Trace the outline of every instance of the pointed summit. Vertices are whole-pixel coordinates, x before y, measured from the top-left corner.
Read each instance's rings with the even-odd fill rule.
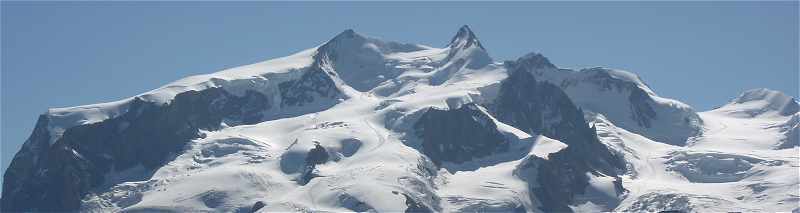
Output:
[[[340,33],[332,39],[331,40],[349,39],[353,39],[358,37],[363,38],[363,36],[362,36],[357,33],[352,29],[347,29]]]
[[[359,44],[367,42],[367,38],[357,33],[351,29],[347,29],[342,32],[338,34],[320,47],[322,49],[328,49],[332,46],[339,46],[349,44]]]
[[[485,49],[475,35],[469,27],[468,25],[463,25],[459,30],[456,35],[452,38],[448,46],[451,48],[456,48],[463,49],[471,47],[476,46],[481,49]]]

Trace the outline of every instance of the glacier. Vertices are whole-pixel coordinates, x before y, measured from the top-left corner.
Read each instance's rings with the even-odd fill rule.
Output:
[[[800,189],[798,133],[799,105],[795,98],[770,89],[750,89],[717,109],[701,112],[680,101],[660,96],[637,75],[629,71],[600,67],[561,69],[540,53],[531,53],[511,61],[496,62],[469,27],[461,26],[448,44],[441,48],[390,41],[346,30],[321,45],[281,58],[181,79],[148,92],[114,102],[48,110],[40,116],[35,128],[4,175],[0,210],[4,212],[29,211],[134,212],[239,212],[310,211],[353,212],[590,212],[607,211],[640,212],[669,211],[700,212],[800,211]]]

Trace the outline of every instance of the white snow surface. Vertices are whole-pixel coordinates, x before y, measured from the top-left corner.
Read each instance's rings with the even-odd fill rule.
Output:
[[[701,131],[702,121],[691,106],[676,100],[658,96],[639,76],[631,72],[622,70],[598,67],[574,70],[551,67],[536,69],[531,72],[541,81],[547,81],[560,86],[575,104],[585,110],[602,114],[617,125],[627,130],[647,137],[655,141],[673,144],[679,144],[689,137],[696,135]],[[650,121],[649,127],[640,125],[633,116],[633,106],[629,97],[635,87],[641,89],[654,101],[648,104],[656,114]]]
[[[793,114],[798,112],[798,103],[794,98],[777,91],[764,88],[747,90],[729,103],[713,111],[720,113],[724,113],[731,116],[742,117],[779,117]]]
[[[184,152],[166,165],[151,173],[138,168],[109,174],[107,182],[84,199],[82,210],[90,212],[129,211],[152,212],[162,210],[185,211],[247,212],[257,200],[265,203],[264,212],[307,211],[361,211],[398,212],[406,209],[406,195],[439,212],[507,210],[517,205],[536,212],[539,204],[531,201],[527,183],[514,176],[513,171],[529,154],[543,158],[566,147],[564,143],[541,136],[528,134],[495,120],[499,131],[512,140],[510,152],[438,169],[414,147],[420,143],[411,131],[410,121],[427,107],[452,108],[471,102],[486,104],[496,96],[498,83],[507,76],[505,68],[491,59],[480,44],[466,47],[471,32],[456,37],[451,44],[443,48],[388,42],[346,31],[334,38],[336,55],[331,66],[336,73],[338,85],[350,96],[328,110],[206,132],[207,137],[191,141]],[[766,116],[741,116],[742,108],[754,107],[782,112],[788,102],[786,97],[764,90],[750,91],[724,107],[696,115],[691,107],[678,101],[659,97],[637,76],[629,72],[603,68],[610,76],[641,88],[656,101],[655,110],[662,115],[652,128],[639,128],[629,118],[630,108],[613,104],[627,101],[628,96],[617,89],[599,90],[596,84],[580,83],[599,67],[584,71],[542,70],[538,78],[554,82],[573,82],[565,91],[587,114],[588,121],[597,127],[599,139],[611,149],[622,154],[628,165],[622,184],[629,192],[617,197],[610,178],[592,176],[586,194],[579,196],[573,210],[586,212],[607,211],[649,212],[667,210],[710,212],[745,211],[797,211],[800,200],[798,174],[798,147],[775,150],[775,145],[785,136],[779,127],[793,117],[773,113]],[[204,75],[187,77],[135,97],[148,101],[168,104],[177,93],[219,87],[236,95],[249,89],[274,96],[278,83],[298,78],[311,64],[323,45],[293,55]],[[54,141],[68,127],[102,121],[126,112],[131,98],[120,101],[69,108],[50,109],[46,114],[51,120],[50,129]],[[318,176],[305,185],[298,183],[306,154],[316,142],[325,147],[332,159],[316,167]],[[673,146],[656,140],[674,140],[673,135],[687,134],[682,126],[687,118],[703,133],[690,137],[687,146]]]
[[[688,146],[684,147],[658,143],[614,125],[602,115],[592,114],[600,139],[613,149],[623,153],[628,164],[628,173],[623,177],[625,189],[630,190],[614,210],[628,212],[675,210],[694,212],[778,212],[797,211],[800,204],[799,148],[775,149],[775,145],[784,137],[778,129],[772,127],[788,120],[791,116],[760,118],[742,118],[735,114],[727,114],[728,109],[720,109],[699,113],[704,121],[704,131],[702,135],[690,138]]]

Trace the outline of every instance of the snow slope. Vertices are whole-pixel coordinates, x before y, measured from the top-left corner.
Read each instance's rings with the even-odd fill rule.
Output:
[[[624,154],[629,168],[624,183],[629,192],[616,210],[621,211],[652,211],[675,210],[707,212],[729,212],[733,211],[756,212],[797,211],[800,200],[800,177],[797,170],[800,165],[798,154],[800,150],[797,146],[781,149],[776,149],[778,143],[785,137],[777,126],[789,120],[791,116],[778,116],[782,108],[763,108],[775,104],[765,103],[773,100],[765,100],[759,99],[757,104],[749,103],[744,104],[742,97],[748,97],[752,90],[747,92],[724,107],[699,113],[704,121],[704,131],[702,135],[692,138],[686,147],[655,143],[649,139],[616,126],[602,115],[592,115],[600,138],[611,147]],[[743,110],[749,112],[756,111],[763,112],[768,115],[758,118],[742,117]],[[771,90],[772,96],[787,96]],[[777,99],[783,107],[786,99]]]
[[[687,138],[697,135],[701,132],[702,119],[699,118],[693,108],[679,101],[658,96],[639,76],[628,71],[598,67],[575,70],[559,68],[551,63],[545,56],[537,53],[530,53],[514,61],[505,62],[510,66],[527,70],[535,75],[539,79],[553,83],[562,87],[572,100],[583,109],[603,114],[610,120],[621,127],[659,142],[677,145],[683,145]]]
[[[769,211],[797,211],[800,200],[797,135],[800,117],[796,100],[777,91],[762,89],[748,91],[719,109],[697,113],[685,103],[660,97],[632,72],[603,68],[559,69],[540,54],[528,54],[515,61],[495,63],[472,30],[464,25],[444,48],[387,41],[346,30],[324,44],[289,56],[203,75],[187,77],[151,91],[116,102],[50,110],[43,115],[34,132],[17,155],[5,177],[2,210],[63,210],[69,208],[66,198],[78,200],[76,210],[88,212],[145,212],[168,211],[191,212],[284,212],[288,211],[375,212],[472,212],[542,212],[548,199],[535,195],[548,186],[537,167],[583,165],[556,160],[577,159],[564,150],[589,149],[516,128],[495,118],[492,111],[503,81],[512,69],[526,71],[562,90],[583,112],[596,137],[626,164],[619,177],[592,172],[581,173],[588,182],[568,198],[568,211],[585,212],[611,211],[644,212],[679,210],[692,212]],[[432,108],[443,112],[466,111],[468,126],[501,137],[503,147],[484,156],[471,156],[463,162],[433,161],[446,158],[427,156],[426,142],[415,126]],[[132,160],[132,166],[115,167],[122,157],[113,154],[140,156],[148,153],[125,153],[126,148],[161,149],[157,146],[141,148],[134,145],[155,139],[154,132],[144,131],[144,136],[125,134],[156,125],[138,124],[152,112],[168,118],[159,121],[178,124],[168,127],[193,133],[188,141],[178,141],[179,151],[169,153],[158,166]],[[445,148],[442,142],[438,150],[459,150],[465,153],[484,153],[469,146]],[[573,109],[550,109],[548,118]],[[565,122],[561,129],[577,129],[579,124]],[[555,168],[564,171],[594,171],[586,168]],[[186,110],[211,114],[178,116]],[[75,174],[91,177],[73,185]],[[226,112],[211,119],[204,117],[217,112]],[[476,132],[457,132],[458,136],[470,136]],[[103,170],[102,162],[111,162],[110,169]],[[71,188],[86,183],[92,187]],[[575,177],[554,178],[569,181]]]

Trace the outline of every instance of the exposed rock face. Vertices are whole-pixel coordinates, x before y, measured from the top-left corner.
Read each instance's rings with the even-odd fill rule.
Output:
[[[250,210],[251,213],[257,212],[257,211],[266,206],[266,204],[265,203],[261,201],[257,201],[252,207]]]
[[[305,184],[309,182],[313,178],[317,175],[313,173],[316,167],[316,165],[326,163],[329,159],[329,155],[326,149],[318,143],[316,143],[314,148],[312,148],[306,156],[305,160],[305,164],[300,181],[301,184]]]
[[[559,69],[555,65],[550,62],[548,58],[543,55],[539,53],[530,53],[523,56],[515,62],[506,62],[506,64],[517,69],[524,68],[529,71],[534,73],[535,75],[539,76],[543,75],[543,72],[547,70],[554,70]]]
[[[422,147],[423,153],[431,159],[434,163],[439,164],[444,161],[456,163],[461,163],[476,158],[484,157],[496,152],[507,150],[510,144],[503,135],[497,130],[497,126],[492,118],[482,110],[474,103],[467,103],[456,109],[445,110],[433,108],[428,109],[417,122],[415,125],[416,133],[423,138]]]
[[[546,82],[538,83],[531,73],[523,72],[514,72],[505,80],[501,84],[497,99],[495,101],[494,114],[499,121],[506,123],[528,133],[540,133],[546,136],[557,139],[562,139],[554,136],[564,136],[569,135],[567,131],[572,131],[578,127],[576,124],[584,124],[582,112],[574,106],[568,97],[556,86]]]
[[[623,162],[598,140],[594,127],[590,128],[584,119],[582,110],[578,109],[560,88],[547,82],[537,82],[531,73],[521,70],[512,71],[508,78],[502,82],[498,96],[495,102],[495,115],[498,120],[531,134],[541,134],[561,141],[569,146],[565,149],[549,155],[547,160],[532,155],[516,170],[516,175],[524,179],[538,181],[539,185],[532,185],[530,190],[543,205],[543,211],[569,211],[568,205],[576,194],[582,194],[588,183],[587,172],[598,175],[618,177],[616,170],[624,168]]]
[[[452,38],[448,46],[451,48],[451,54],[458,49],[465,49],[474,47],[482,50],[486,50],[476,36],[467,25],[463,25],[459,30],[456,35]]]
[[[302,75],[299,79],[280,83],[279,88],[282,97],[281,104],[282,107],[301,106],[313,102],[317,99],[322,98],[334,98],[339,97],[341,93],[336,86],[336,84],[328,72],[317,66],[315,66]]]
[[[601,167],[607,167],[617,164],[611,159],[614,159],[606,147],[597,140],[595,130],[589,127],[583,116],[583,111],[574,105],[565,93],[558,87],[548,82],[539,82],[527,71],[512,71],[510,76],[501,83],[500,90],[494,105],[494,114],[498,120],[531,134],[541,134],[550,138],[559,140],[576,149],[591,151],[599,151],[596,155],[602,158],[607,165]]]

